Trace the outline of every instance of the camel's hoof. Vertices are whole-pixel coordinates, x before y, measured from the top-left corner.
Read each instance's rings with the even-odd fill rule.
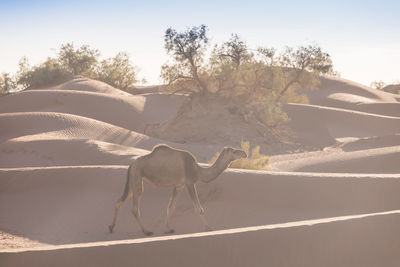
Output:
[[[109,228],[110,233],[114,232],[113,231],[114,226],[110,225]]]
[[[175,232],[175,230],[173,229],[169,229],[171,230],[166,230],[165,233],[167,234],[171,234]]]
[[[149,232],[151,231],[147,232],[145,232],[143,233],[147,236],[152,236],[153,234],[153,232]]]

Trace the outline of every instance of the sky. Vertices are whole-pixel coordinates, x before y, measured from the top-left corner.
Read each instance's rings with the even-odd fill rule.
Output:
[[[263,46],[282,49],[286,46],[294,47],[315,42],[331,55],[335,69],[344,78],[368,85],[373,81],[382,81],[388,84],[400,81],[400,0],[360,1],[356,0],[316,1],[311,0],[301,1],[290,0],[282,1],[251,0],[243,1],[220,1],[216,0],[186,1],[171,0],[167,1],[125,1],[121,0],[107,1],[99,1],[71,0],[67,1],[33,0],[0,0],[0,72],[16,72],[20,58],[26,56],[32,65],[42,62],[49,56],[55,56],[58,48],[64,43],[72,42],[77,46],[86,44],[101,51],[101,58],[113,57],[119,52],[127,52],[131,57],[132,63],[139,68],[139,78],[145,77],[150,84],[157,84],[162,82],[159,77],[161,65],[169,59],[164,49],[163,36],[166,29],[170,27],[182,32],[189,27],[204,24],[208,26],[212,44],[221,43],[229,39],[231,33],[237,33],[252,48]]]

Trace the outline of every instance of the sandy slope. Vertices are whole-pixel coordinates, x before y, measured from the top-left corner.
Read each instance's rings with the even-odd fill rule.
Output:
[[[190,233],[186,238],[174,237],[150,241],[139,239],[142,235],[130,211],[130,201],[122,209],[114,234],[108,234],[107,228],[112,216],[114,202],[122,192],[128,163],[136,156],[146,153],[156,144],[167,143],[175,147],[188,149],[204,162],[229,141],[219,137],[218,142],[213,144],[171,143],[142,134],[147,125],[167,120],[176,113],[184,97],[153,93],[134,96],[97,81],[79,78],[56,87],[39,90],[30,90],[0,98],[0,249],[0,263],[11,263],[17,266],[29,261],[42,266],[44,259],[70,266],[79,262],[83,264],[110,265],[108,260],[118,256],[121,264],[137,259],[141,266],[167,265],[228,266],[260,265],[295,266],[379,266],[391,266],[398,261],[398,213],[392,213],[340,220],[333,218],[321,223],[312,222],[273,227],[267,225],[349,215],[400,210],[400,137],[399,97],[338,78],[323,78],[320,91],[309,92],[311,105],[287,104],[285,108],[291,118],[291,127],[306,145],[318,145],[321,151],[271,157],[272,168],[280,172],[264,172],[228,170],[215,183],[199,185],[200,197],[211,225],[222,232],[211,232],[204,235],[192,234],[203,230],[200,220],[196,215],[186,191],[180,194],[172,223],[178,234]],[[142,204],[142,215],[145,223],[159,236],[163,235],[163,223],[170,190],[146,184]],[[71,244],[68,248],[47,248],[43,251],[4,253],[9,248],[43,246],[47,245]],[[117,240],[123,243],[81,243]],[[210,257],[199,257],[199,250],[208,253]],[[232,233],[223,232],[232,228],[242,229]],[[194,258],[200,260],[195,264],[189,262]],[[208,131],[203,129],[202,134],[207,135]],[[252,230],[247,226],[260,227]],[[212,121],[203,125],[214,125]]]
[[[339,149],[314,153],[305,153],[302,155],[284,156],[272,157],[271,162],[271,169],[278,170],[308,172],[353,173],[400,173],[400,146],[393,146],[389,147],[360,150],[347,152]]]
[[[0,123],[3,127],[0,130],[1,141],[5,141],[14,138],[24,136],[29,140],[34,139],[40,139],[41,137],[50,138],[68,138],[91,139],[124,145],[124,144],[135,145],[140,141],[150,139],[146,136],[104,122],[80,116],[62,113],[46,112],[16,112],[14,113],[4,113],[0,114]]]
[[[0,169],[0,214],[8,214],[0,219],[2,230],[14,234],[18,234],[46,244],[62,244],[88,242],[142,237],[143,236],[130,211],[130,200],[123,208],[114,234],[108,234],[107,228],[112,216],[114,202],[122,192],[126,177],[126,166],[66,166],[64,167],[49,167],[6,169]],[[354,175],[271,173],[252,171],[238,171],[232,170],[223,174],[219,180],[210,184],[200,184],[199,189],[200,198],[205,207],[210,224],[216,229],[220,229],[286,222],[309,219],[385,211],[399,208],[400,195],[396,193],[400,190],[400,175]],[[142,203],[142,214],[144,223],[154,230],[157,235],[163,234],[163,225],[170,189],[158,188],[146,183]],[[201,220],[196,216],[186,190],[179,195],[176,211],[171,222],[179,234],[202,231]]]
[[[1,144],[7,140],[11,140],[15,142],[30,142],[33,140],[51,140],[46,146],[51,146],[54,139],[78,139],[93,140],[116,144],[127,147],[128,150],[133,147],[150,150],[157,144],[164,143],[180,148],[185,148],[197,155],[200,161],[204,161],[211,158],[217,151],[215,145],[207,146],[174,144],[176,143],[167,142],[154,138],[107,123],[85,117],[63,113],[45,112],[18,112],[14,113],[6,113],[0,114],[0,124],[4,127],[0,128],[0,148],[5,144]],[[11,156],[9,147],[4,150],[7,156]],[[88,154],[82,154],[82,157],[90,158],[94,155]],[[35,153],[27,146],[26,151]],[[72,153],[69,157],[75,157]],[[64,140],[68,143],[71,140]],[[17,151],[15,148],[10,151]]]
[[[173,117],[183,100],[181,96],[171,96],[164,94],[152,94],[136,96],[131,95],[125,96],[104,93],[73,90],[48,90],[28,90],[4,97],[0,98],[0,113],[23,112],[52,112],[73,114],[94,119],[112,124],[127,129],[143,133],[147,124],[161,122],[169,119]],[[158,109],[162,110],[161,113]]]
[[[60,139],[36,139],[16,138],[0,144],[0,151],[4,154],[0,163],[0,168],[43,166],[64,166],[87,165],[127,165],[131,163],[134,157],[148,153],[148,150],[99,141],[91,139],[74,139],[70,138]]]
[[[79,246],[69,246],[53,247],[41,250],[26,251],[3,253],[3,263],[21,266],[29,262],[34,265],[41,266],[51,265],[68,266],[73,263],[82,266],[108,266],[113,265],[120,266],[130,264],[141,266],[305,266],[340,266],[347,267],[361,266],[366,267],[371,266],[397,266],[400,259],[398,251],[399,244],[399,230],[396,226],[400,217],[397,210],[384,216],[372,214],[358,217],[330,218],[326,220],[308,221],[290,224],[268,225],[259,227],[249,232],[247,228],[193,235],[176,236],[166,239],[150,238],[138,240],[128,240],[121,242],[107,242],[95,244],[83,244]]]
[[[308,91],[307,95],[311,104],[343,108],[353,107],[352,108],[356,109],[356,105],[349,105],[350,103],[354,104],[361,103],[394,103],[398,102],[399,96],[365,86],[352,81],[341,78],[323,77],[319,86],[319,90]]]
[[[125,96],[130,96],[131,94],[115,88],[105,83],[83,77],[78,77],[74,79],[54,87],[48,88],[50,90],[56,89],[67,90],[73,90],[94,92],[110,94],[110,95]]]
[[[312,145],[316,145],[321,147],[325,147],[334,144],[337,138],[350,137],[356,137],[361,138],[385,135],[394,135],[400,132],[400,117],[386,116],[337,108],[300,104],[286,104],[284,109],[288,114],[291,119],[290,123],[294,130],[300,137],[303,142]]]

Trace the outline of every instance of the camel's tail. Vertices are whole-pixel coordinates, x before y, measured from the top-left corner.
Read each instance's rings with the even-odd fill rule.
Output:
[[[126,182],[125,186],[124,191],[120,199],[115,203],[115,207],[113,221],[111,225],[109,225],[109,231],[112,233],[115,226],[119,210],[128,197],[130,192],[131,186],[130,187],[131,182],[130,171],[133,165],[134,164],[131,164],[128,169]]]
[[[130,188],[130,169],[132,168],[133,164],[131,164],[128,169],[127,173],[127,177],[125,186],[124,191],[120,199],[121,202],[125,201],[129,194]]]

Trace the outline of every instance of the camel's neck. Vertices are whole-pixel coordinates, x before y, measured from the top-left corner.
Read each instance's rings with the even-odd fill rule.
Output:
[[[199,176],[200,180],[207,183],[212,181],[216,179],[229,165],[231,161],[232,160],[227,159],[227,157],[221,153],[220,155],[213,165],[209,167],[200,167],[199,165]]]

